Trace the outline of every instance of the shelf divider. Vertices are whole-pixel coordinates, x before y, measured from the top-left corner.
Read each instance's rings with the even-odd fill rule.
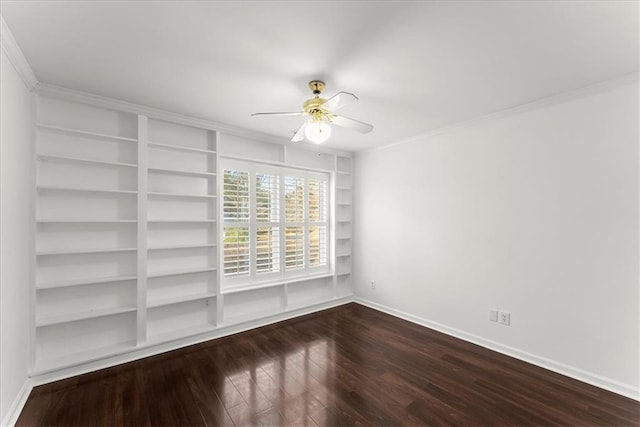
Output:
[[[147,248],[148,251],[157,251],[181,249],[192,249],[212,247],[216,247],[218,245],[214,243],[206,243],[202,244],[187,244],[183,245],[161,246],[152,246]]]
[[[125,137],[94,132],[77,129],[56,126],[44,124],[38,124],[37,127],[41,130],[60,133],[81,135],[100,139],[105,139],[123,142],[137,143],[139,141],[135,138]]]
[[[72,255],[91,254],[103,253],[126,252],[130,252],[138,250],[134,247],[132,248],[106,248],[98,249],[100,248],[92,249],[61,250],[51,251],[40,251],[35,254],[39,257],[46,256]]]
[[[147,245],[147,229],[148,225],[147,220],[148,216],[147,201],[148,179],[148,131],[149,121],[147,116],[142,115],[138,115],[138,136],[139,140],[138,149],[138,187],[137,210],[138,219],[137,236],[138,247],[137,258],[137,273],[138,277],[137,286],[137,307],[138,307],[136,319],[136,340],[137,344],[144,343],[147,339],[147,289],[148,285],[147,280],[147,260],[148,256]]]
[[[199,268],[181,269],[171,270],[156,272],[148,273],[146,277],[150,278],[165,277],[169,276],[182,275],[193,274],[207,272],[212,272],[218,269],[215,267],[202,267],[204,268]]]
[[[52,282],[47,282],[36,284],[36,290],[41,290],[61,288],[77,286],[91,285],[98,284],[133,280],[137,279],[137,275],[125,275],[121,276],[114,276],[80,279],[62,281]]]
[[[102,189],[80,188],[65,187],[59,186],[39,185],[36,187],[38,191],[49,191],[72,192],[97,193],[123,194],[127,194],[134,195],[138,192],[134,190],[122,190]]]
[[[128,167],[133,168],[137,167],[137,164],[121,162],[102,161],[84,158],[71,157],[58,155],[41,154],[37,154],[38,160],[43,161],[61,162],[94,164],[101,165],[121,167]]]
[[[170,144],[153,142],[149,142],[147,146],[152,147],[163,149],[175,151],[179,151],[192,152],[208,154],[215,154],[218,152],[211,150],[201,149],[189,147]]]
[[[36,327],[41,327],[54,325],[90,319],[115,315],[132,312],[136,311],[136,307],[130,306],[123,307],[119,307],[103,309],[90,310],[74,313],[67,313],[60,315],[43,317],[36,320]]]
[[[155,301],[149,301],[147,308],[154,308],[194,301],[210,299],[215,298],[217,294],[210,292],[206,293],[191,295],[185,295],[177,297],[159,299]]]
[[[165,168],[149,167],[147,171],[153,172],[157,172],[161,173],[181,175],[194,176],[211,177],[215,177],[217,173],[207,172],[202,172],[183,170],[177,169]]]

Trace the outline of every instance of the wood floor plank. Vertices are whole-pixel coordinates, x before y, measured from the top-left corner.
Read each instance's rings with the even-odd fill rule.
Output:
[[[148,405],[146,397],[143,387],[143,373],[140,365],[135,363],[122,366],[118,371],[116,389],[115,404],[116,420],[115,425],[133,425],[142,427],[151,426]]]
[[[351,425],[510,426],[640,426],[640,403],[635,401],[469,343],[356,304],[343,306],[107,369],[36,387],[32,391],[17,422],[17,426],[246,426],[250,425],[317,426]]]

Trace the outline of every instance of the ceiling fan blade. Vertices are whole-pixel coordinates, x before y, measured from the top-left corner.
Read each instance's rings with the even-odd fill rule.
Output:
[[[357,131],[361,133],[369,133],[373,129],[373,125],[353,119],[341,116],[333,116],[331,122],[336,125],[349,129]]]
[[[251,116],[267,115],[270,116],[299,116],[303,114],[302,112],[264,112],[260,113],[252,113]]]
[[[333,96],[325,101],[322,105],[323,108],[329,111],[334,112],[358,100],[357,96],[351,93],[345,92],[339,92]]]
[[[291,140],[291,142],[299,142],[304,140],[305,138],[305,128],[307,127],[308,123],[309,122],[306,122],[302,124],[300,128],[296,131]]]

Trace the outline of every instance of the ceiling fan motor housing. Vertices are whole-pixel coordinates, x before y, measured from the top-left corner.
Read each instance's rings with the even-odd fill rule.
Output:
[[[319,121],[323,119],[328,113],[321,107],[327,101],[324,99],[319,97],[325,86],[324,82],[318,80],[314,80],[309,82],[309,87],[315,96],[313,98],[306,100],[303,104],[303,111],[312,118],[313,121]]]
[[[315,95],[319,95],[323,90],[325,86],[325,82],[318,80],[314,80],[309,82],[309,87],[313,93]]]

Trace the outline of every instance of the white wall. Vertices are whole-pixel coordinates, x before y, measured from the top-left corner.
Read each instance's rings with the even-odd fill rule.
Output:
[[[31,126],[31,94],[3,51],[1,57],[0,154],[0,220],[1,226],[0,271],[0,419],[4,421],[27,381],[29,327],[29,299],[31,226],[32,222],[30,202],[33,190],[31,163],[32,159]]]
[[[458,128],[445,133],[360,154],[355,161],[354,280],[356,296],[379,306],[484,344],[626,394],[638,397],[639,375],[639,217],[638,78],[604,85],[558,101],[545,103]],[[512,312],[510,328],[488,321],[490,307]],[[370,290],[369,280],[377,280],[377,290]]]

